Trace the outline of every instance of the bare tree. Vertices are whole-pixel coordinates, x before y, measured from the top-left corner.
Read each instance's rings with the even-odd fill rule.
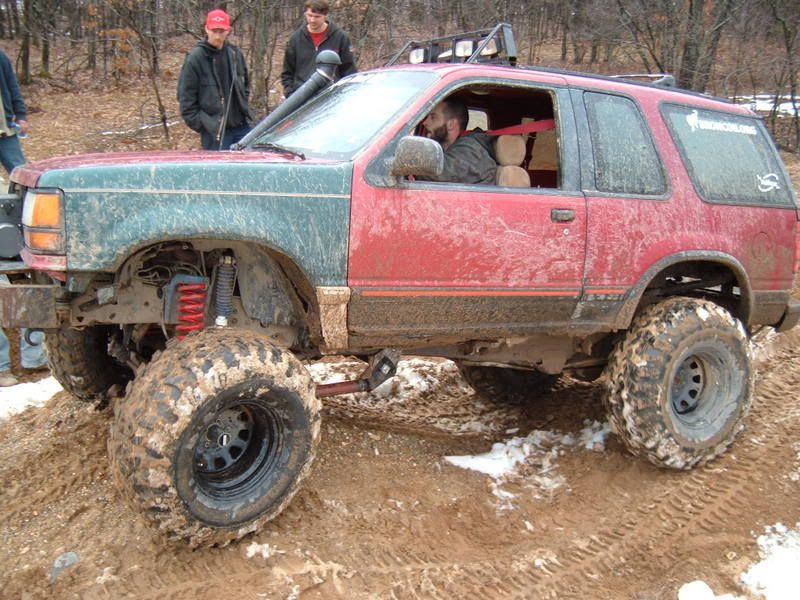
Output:
[[[788,137],[786,147],[795,152],[800,152],[800,102],[798,98],[798,69],[800,62],[797,55],[800,50],[800,3],[796,0],[767,0],[779,32],[785,54],[785,64],[790,104],[792,108],[791,127],[791,133]],[[775,111],[773,111],[773,120]]]

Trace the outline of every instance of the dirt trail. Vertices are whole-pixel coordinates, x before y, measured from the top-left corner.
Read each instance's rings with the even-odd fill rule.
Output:
[[[119,499],[110,480],[106,452],[110,410],[98,411],[60,392],[44,409],[31,410],[0,424],[0,553],[2,597],[11,598],[415,598],[602,598],[673,599],[680,584],[702,577],[718,591],[736,591],[735,579],[756,553],[751,533],[777,521],[792,524],[799,521],[800,407],[794,399],[800,384],[800,334],[774,337],[761,355],[756,400],[747,428],[729,453],[705,468],[686,473],[660,471],[628,455],[612,435],[604,452],[570,449],[558,458],[558,469],[567,484],[547,494],[526,476],[503,487],[516,495],[512,510],[500,510],[488,477],[444,463],[443,456],[484,451],[490,446],[484,437],[441,433],[486,417],[487,405],[447,377],[415,406],[360,407],[341,401],[326,406],[322,446],[313,474],[292,505],[265,531],[226,548],[195,551],[161,542]],[[586,419],[601,418],[598,385],[569,381],[512,415],[505,408],[501,420],[515,418],[523,433],[532,428],[578,432]],[[63,570],[51,585],[53,560],[69,551],[79,554],[79,563]],[[427,432],[420,419],[413,420],[411,433],[401,426],[409,409],[428,416]],[[456,401],[461,408],[456,417],[445,410]]]

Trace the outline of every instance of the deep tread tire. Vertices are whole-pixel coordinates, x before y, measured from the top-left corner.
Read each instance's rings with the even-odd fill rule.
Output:
[[[561,376],[535,371],[498,367],[459,364],[459,370],[466,381],[475,391],[485,399],[497,404],[523,405],[531,399],[551,390]]]
[[[113,475],[122,494],[152,525],[172,539],[182,540],[195,547],[226,544],[260,528],[287,506],[311,468],[320,435],[320,403],[306,368],[289,352],[279,349],[253,333],[226,330],[208,330],[171,344],[132,382],[127,398],[117,401],[109,446]]]
[[[82,329],[66,329],[46,332],[45,343],[51,372],[64,389],[80,400],[90,402],[102,396],[115,384],[123,386],[133,377],[132,371],[108,354],[108,344],[110,336],[114,334],[115,328],[104,326],[95,326]]]
[[[710,461],[725,451],[741,429],[752,402],[754,373],[748,337],[741,323],[723,308],[709,301],[682,297],[676,297],[648,307],[637,317],[624,338],[613,351],[607,367],[605,401],[612,427],[632,453],[645,458],[655,465],[677,469],[687,469]]]

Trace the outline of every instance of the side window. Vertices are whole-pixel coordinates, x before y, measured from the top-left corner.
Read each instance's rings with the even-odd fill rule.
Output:
[[[776,153],[761,122],[756,118],[712,111],[677,105],[664,105],[662,111],[674,140],[681,151],[683,161],[700,196],[709,202],[762,204],[792,206],[792,196]]]
[[[433,137],[444,147],[444,171],[439,175],[413,174],[415,181],[489,185],[508,188],[530,188],[561,189],[563,176],[561,160],[556,93],[553,89],[535,88],[525,85],[483,82],[461,87],[436,102],[429,112],[415,116],[414,135]],[[442,129],[444,117],[452,118],[454,113],[464,114],[464,124],[454,140],[438,137],[447,133]],[[577,189],[577,182],[573,178],[568,180],[573,189]]]
[[[660,195],[666,191],[664,173],[649,130],[634,102],[628,98],[602,93],[586,92],[584,96],[593,147],[596,185],[598,191],[612,193],[650,195]]]

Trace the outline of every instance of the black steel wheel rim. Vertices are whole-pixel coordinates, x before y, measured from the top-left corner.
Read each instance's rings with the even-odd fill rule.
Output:
[[[283,430],[282,423],[270,408],[251,402],[245,401],[226,406],[217,412],[212,419],[206,420],[198,426],[198,438],[193,450],[193,469],[195,481],[201,490],[211,497],[230,500],[246,496],[253,490],[259,487],[269,475],[280,453]]]

